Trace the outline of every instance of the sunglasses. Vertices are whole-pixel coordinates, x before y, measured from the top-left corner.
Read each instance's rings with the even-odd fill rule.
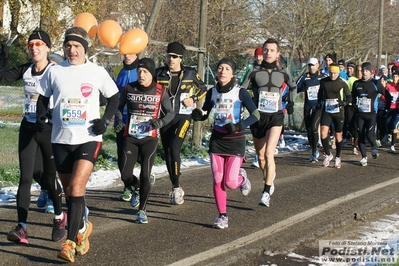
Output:
[[[28,47],[31,48],[35,46],[38,47],[45,45],[45,43],[43,42],[30,42],[29,44],[28,42]]]
[[[167,57],[170,57],[174,59],[179,58],[181,58],[181,56],[173,54],[167,54]]]

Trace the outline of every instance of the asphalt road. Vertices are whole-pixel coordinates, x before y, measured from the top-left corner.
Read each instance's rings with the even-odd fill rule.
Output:
[[[211,174],[209,166],[188,169],[183,172],[181,184],[185,191],[185,204],[178,206],[170,206],[168,197],[171,187],[168,177],[160,177],[152,189],[147,210],[149,224],[134,224],[136,210],[130,207],[129,203],[117,201],[122,189],[117,183],[113,188],[87,191],[87,202],[90,209],[90,219],[94,227],[90,240],[91,248],[87,255],[75,258],[75,265],[255,265],[260,265],[273,262],[279,265],[307,265],[285,259],[285,254],[298,248],[304,241],[313,242],[322,235],[339,230],[353,221],[353,214],[366,215],[377,212],[394,205],[398,197],[398,155],[388,153],[388,148],[380,149],[380,156],[377,160],[370,159],[367,167],[358,166],[359,156],[351,155],[349,148],[343,148],[341,169],[323,168],[320,162],[316,164],[308,164],[309,152],[282,154],[276,155],[277,173],[270,209],[258,204],[263,186],[260,170],[252,167],[247,163],[243,165],[252,183],[252,192],[246,197],[242,196],[239,190],[228,191],[228,206],[229,228],[222,230],[213,229],[212,225],[218,214],[213,196]],[[1,231],[0,236],[0,265],[45,265],[66,263],[56,257],[60,244],[51,241],[52,215],[44,213],[32,202],[28,219],[29,245],[18,245],[6,240],[7,232],[16,225],[16,216],[15,204],[0,206]],[[264,254],[283,254],[271,257]],[[310,254],[316,250],[306,250]]]

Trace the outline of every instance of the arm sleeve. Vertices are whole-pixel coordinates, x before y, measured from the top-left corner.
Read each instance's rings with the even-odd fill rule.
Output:
[[[3,83],[16,81],[22,79],[23,75],[24,72],[28,69],[31,64],[32,63],[29,63],[19,66],[13,68],[9,70],[5,70],[5,68],[7,64],[7,59],[1,59],[0,57],[0,82]]]
[[[251,73],[254,73],[254,68],[251,68],[247,73],[244,78],[241,84],[242,89],[243,88],[248,89],[248,88],[250,84],[252,75],[254,75]]]
[[[105,110],[103,117],[104,118],[110,120],[115,113],[117,109],[118,105],[118,93],[115,93],[114,95],[109,98],[106,98],[107,102]]]
[[[297,84],[297,93],[298,93],[302,92],[304,84],[305,75],[302,75],[298,80],[296,86]]]
[[[260,116],[260,114],[254,103],[251,98],[248,92],[245,88],[241,88],[239,93],[239,97],[241,101],[248,111],[249,111],[250,115],[245,119],[241,121],[242,127],[245,128],[251,125],[259,120]]]
[[[289,88],[289,101],[290,101],[294,102],[296,98],[297,90],[297,86],[291,75],[288,71],[285,70],[287,75],[287,84]]]
[[[200,78],[199,74],[197,73],[196,72],[194,82],[196,85],[198,89],[198,91],[195,96],[199,99],[196,101],[202,100],[205,96],[207,92],[207,88],[203,81]]]
[[[39,95],[37,102],[36,109],[36,115],[38,118],[42,117],[46,115],[47,109],[49,105],[49,97],[46,97],[42,95]]]
[[[167,93],[166,92],[161,103],[162,107],[162,111],[164,115],[162,118],[160,118],[164,126],[168,124],[172,121],[175,116],[172,105]]]
[[[352,95],[350,90],[349,89],[348,83],[345,81],[343,81],[343,86],[345,97],[346,95],[345,100],[345,101],[348,106],[351,102],[352,104]]]

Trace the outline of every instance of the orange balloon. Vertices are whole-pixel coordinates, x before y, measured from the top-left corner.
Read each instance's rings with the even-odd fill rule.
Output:
[[[97,35],[100,41],[105,45],[111,48],[115,47],[119,42],[122,35],[122,29],[121,27],[116,21],[112,20],[105,20],[98,26]]]
[[[76,27],[81,27],[86,30],[90,38],[93,38],[95,35],[97,31],[98,25],[96,18],[90,13],[85,12],[77,15],[75,18],[73,26]]]
[[[119,51],[123,54],[137,54],[141,52],[145,49],[148,44],[148,36],[146,32],[140,29],[132,29],[127,32],[123,35],[121,39]]]

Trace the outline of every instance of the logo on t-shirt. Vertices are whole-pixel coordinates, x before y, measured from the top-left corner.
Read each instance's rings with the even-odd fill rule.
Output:
[[[92,85],[90,84],[82,84],[81,87],[81,92],[83,96],[84,97],[86,98],[92,93],[93,89]]]

